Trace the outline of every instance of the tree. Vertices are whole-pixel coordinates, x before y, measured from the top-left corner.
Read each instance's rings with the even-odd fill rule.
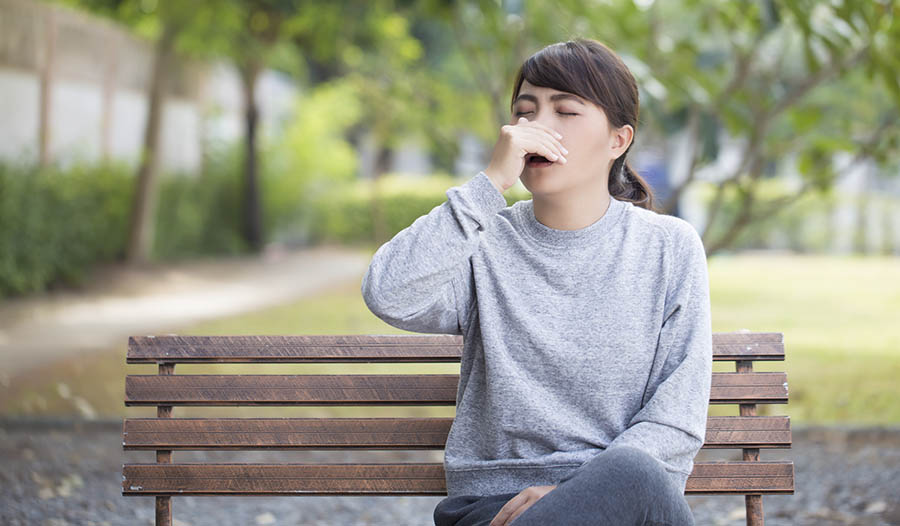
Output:
[[[244,238],[251,249],[258,252],[262,247],[265,237],[263,230],[263,213],[260,193],[259,174],[259,109],[257,103],[256,88],[260,74],[272,61],[274,52],[278,46],[288,42],[292,29],[291,19],[296,16],[302,3],[297,0],[232,0],[231,7],[238,20],[228,47],[228,53],[240,73],[244,101],[245,143],[243,197]]]

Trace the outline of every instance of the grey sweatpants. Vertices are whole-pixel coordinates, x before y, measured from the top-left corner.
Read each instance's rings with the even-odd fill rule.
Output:
[[[645,452],[635,448],[623,446],[599,454],[572,472],[551,491],[542,497],[511,522],[509,526],[546,526],[550,525],[569,526],[583,525],[638,526],[694,526],[694,518],[684,495],[675,488],[662,466]],[[487,526],[505,504],[519,493],[481,496],[463,495],[448,497],[438,503],[434,511],[435,526]]]

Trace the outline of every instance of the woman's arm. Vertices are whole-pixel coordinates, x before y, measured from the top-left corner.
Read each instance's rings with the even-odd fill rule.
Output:
[[[652,373],[642,408],[632,419],[628,428],[611,442],[607,449],[622,446],[632,446],[644,450],[662,462],[667,470],[680,473],[684,482],[692,470],[693,460],[705,441],[712,372],[712,335],[707,261],[702,241],[696,230],[686,221],[680,220],[673,236],[674,254],[667,290],[663,324],[660,331],[657,349],[657,360],[663,360],[663,366]]]
[[[467,322],[474,298],[471,272],[470,257],[477,250],[480,233],[496,213],[507,206],[505,198],[484,172],[480,172],[464,184],[448,189],[446,193],[448,200],[417,219],[377,250],[362,281],[361,290],[365,303],[374,314],[392,326],[415,332],[461,334]]]
[[[679,220],[672,236],[673,256],[668,280],[663,321],[660,331],[655,358],[641,408],[630,421],[628,427],[609,444],[606,449],[628,446],[639,448],[659,460],[681,485],[682,491],[693,466],[693,460],[705,441],[712,372],[712,336],[707,262],[702,241],[695,229],[687,221]]]

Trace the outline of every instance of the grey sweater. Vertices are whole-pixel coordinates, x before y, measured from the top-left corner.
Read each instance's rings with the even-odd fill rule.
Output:
[[[712,342],[708,277],[704,248],[697,232],[688,222],[674,216],[659,214],[613,198],[604,216],[580,230],[555,230],[535,220],[532,199],[510,205],[481,171],[467,182],[446,191],[448,200],[417,219],[376,251],[360,287],[367,307],[387,324],[413,332],[462,334],[464,342],[454,420],[446,442],[444,459],[448,496],[513,493],[533,485],[556,485],[589,459],[607,449],[624,446],[640,448],[659,461],[682,492],[704,439],[711,382]]]

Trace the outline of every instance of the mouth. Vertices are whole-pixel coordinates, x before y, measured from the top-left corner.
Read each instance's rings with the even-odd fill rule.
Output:
[[[540,155],[534,154],[528,154],[525,159],[526,165],[530,167],[545,167],[554,164],[553,162],[546,158]]]

